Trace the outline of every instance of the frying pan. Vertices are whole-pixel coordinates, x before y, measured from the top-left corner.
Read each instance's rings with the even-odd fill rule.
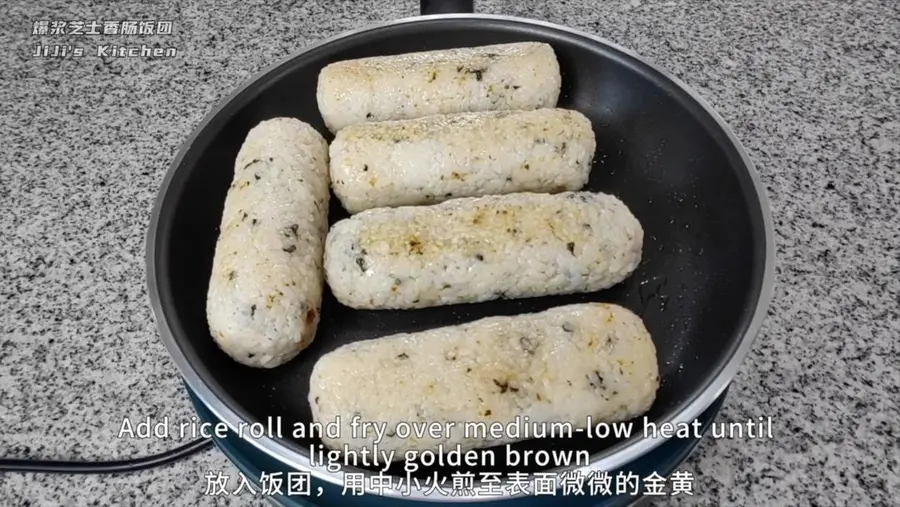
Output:
[[[319,357],[345,343],[466,322],[490,316],[521,314],[579,302],[602,301],[620,304],[641,315],[658,349],[661,385],[647,421],[688,423],[704,411],[729,385],[760,328],[772,295],[774,270],[773,228],[767,198],[750,160],[722,119],[683,83],[627,50],[597,37],[540,21],[472,14],[472,2],[422,2],[423,16],[356,30],[306,49],[259,74],[217,106],[191,135],[166,173],[153,213],[147,240],[147,270],[149,294],[161,336],[188,386],[214,415],[235,430],[242,423],[280,418],[286,431],[282,437],[250,439],[252,445],[290,468],[310,471],[314,479],[340,484],[346,472],[377,473],[372,469],[348,467],[335,474],[310,463],[309,447],[320,443],[316,438],[291,439],[292,424],[312,422],[307,397],[311,369]],[[559,59],[563,81],[559,107],[579,110],[593,122],[598,147],[587,189],[614,194],[627,204],[646,230],[642,262],[634,274],[618,286],[597,293],[470,304],[405,311],[357,311],[338,304],[326,287],[319,328],[314,343],[290,363],[268,371],[241,366],[220,351],[210,336],[205,315],[205,300],[218,228],[235,157],[248,131],[261,120],[290,115],[311,124],[331,140],[316,107],[317,72],[331,62],[370,56],[522,41],[541,41],[551,44]],[[578,471],[615,470],[661,445],[663,437],[644,436],[640,419],[634,436],[624,439],[536,439],[513,445],[516,450],[589,450],[592,462]],[[408,496],[403,495],[396,486],[380,494],[396,500],[471,501],[473,497],[426,496],[424,490],[413,488]],[[476,474],[549,471],[533,467],[508,467],[498,458],[496,466],[468,470]],[[422,467],[414,477],[448,476],[455,471],[447,467]],[[330,209],[330,223],[348,216],[334,197]],[[400,463],[388,473],[406,476]],[[438,10],[461,13],[432,15]],[[518,495],[504,488],[504,497]]]

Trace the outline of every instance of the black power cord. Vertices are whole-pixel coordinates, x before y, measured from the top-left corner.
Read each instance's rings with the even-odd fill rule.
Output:
[[[135,472],[171,463],[207,448],[213,444],[212,439],[201,438],[159,454],[133,459],[101,462],[63,461],[20,459],[0,459],[0,472],[18,472],[68,474],[117,474]]]

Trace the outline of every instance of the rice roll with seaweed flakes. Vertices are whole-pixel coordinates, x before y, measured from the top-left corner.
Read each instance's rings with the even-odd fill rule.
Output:
[[[323,439],[331,449],[371,450],[377,438],[374,431],[353,433],[351,424],[355,415],[362,421],[383,423],[384,437],[377,443],[380,451],[396,453],[395,458],[402,459],[406,450],[440,450],[485,448],[518,441],[506,432],[498,438],[478,428],[527,422],[532,424],[569,423],[573,431],[603,422],[610,423],[633,419],[650,410],[660,384],[656,347],[640,318],[628,309],[611,304],[591,303],[558,307],[540,313],[486,318],[471,323],[350,343],[322,356],[311,371],[309,399],[314,421],[323,423],[340,422],[339,437]],[[397,423],[440,423],[450,431],[421,435],[397,434]]]
[[[286,363],[312,342],[319,322],[323,285],[322,260],[329,199],[327,143],[312,126],[292,118],[277,118],[265,121],[250,130],[237,156],[232,183],[226,196],[207,297],[207,318],[211,333],[217,344],[237,362],[253,367],[272,368]]]
[[[580,190],[587,182],[596,145],[595,137],[590,120],[576,111],[561,109],[541,109],[530,111],[497,111],[435,115],[421,118],[354,125],[341,129],[330,146],[330,173],[333,190],[347,211],[354,213],[370,208],[438,203],[456,197],[469,197],[520,192],[555,192]]]
[[[328,128],[334,133],[347,126],[367,122],[414,118],[436,114],[496,110],[528,110],[556,106],[561,86],[560,68],[552,47],[544,43],[525,42],[517,43],[401,54],[335,62],[323,68],[318,77],[317,100],[320,113]]]
[[[614,196],[589,192],[565,192],[557,194],[525,193],[454,199],[436,205],[369,209],[334,224],[328,234],[325,250],[325,269],[327,282],[338,301],[347,306],[360,309],[406,309],[486,301],[501,298],[511,299],[598,291],[613,286],[628,277],[640,263],[643,241],[643,228],[627,206]]]

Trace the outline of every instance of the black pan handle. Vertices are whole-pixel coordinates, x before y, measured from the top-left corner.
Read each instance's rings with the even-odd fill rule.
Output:
[[[420,0],[420,15],[442,14],[465,13],[474,13],[474,0]]]

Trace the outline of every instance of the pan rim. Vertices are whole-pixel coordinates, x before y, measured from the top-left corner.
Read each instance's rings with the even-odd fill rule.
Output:
[[[236,432],[243,418],[208,386],[185,356],[168,325],[160,297],[156,268],[157,231],[163,204],[173,178],[184,158],[206,128],[232,101],[262,78],[301,55],[348,37],[393,26],[433,20],[469,19],[503,21],[561,31],[613,49],[658,73],[678,87],[712,119],[745,165],[758,202],[764,231],[765,255],[762,281],[752,316],[738,345],[718,374],[696,397],[671,418],[658,420],[657,424],[668,422],[675,424],[688,423],[697,417],[725,391],[738,372],[761,330],[774,295],[775,273],[775,235],[770,203],[758,171],[734,133],[719,114],[692,88],[665,69],[628,49],[598,36],[555,23],[513,16],[485,14],[442,14],[408,17],[370,25],[344,32],[305,47],[254,74],[217,103],[198,124],[184,142],[170,165],[158,190],[146,238],[146,279],[148,294],[160,337],[184,380],[216,417]],[[667,440],[661,437],[626,440],[592,456],[589,466],[552,470],[548,472],[559,473],[576,471],[584,474],[615,470],[651,451]],[[295,469],[309,471],[313,477],[337,485],[343,484],[345,473],[356,471],[349,467],[333,474],[320,466],[312,466],[309,458],[272,438],[266,437],[260,439],[244,438],[259,450]],[[425,488],[413,488],[408,492],[392,486],[381,493],[367,489],[367,493],[392,498],[430,502],[471,502],[500,500],[527,496],[521,493],[511,495],[506,487],[502,494],[490,497],[474,496],[424,495]],[[368,471],[360,470],[367,475],[375,475]],[[476,480],[476,492],[481,489]]]

